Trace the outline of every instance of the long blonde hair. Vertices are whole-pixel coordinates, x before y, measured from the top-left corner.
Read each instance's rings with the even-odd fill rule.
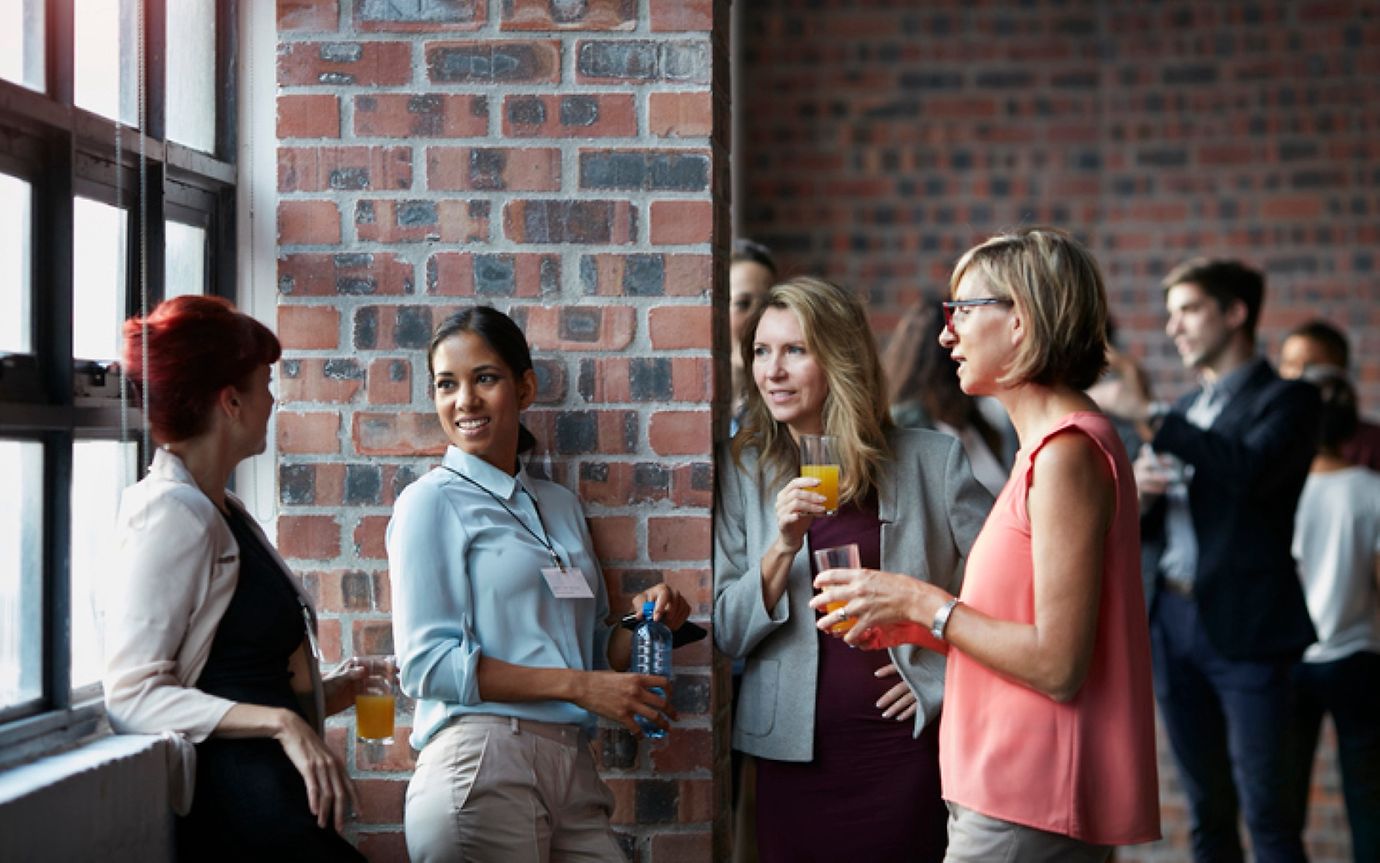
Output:
[[[862,303],[852,292],[818,277],[798,276],[773,287],[763,305],[746,321],[740,346],[744,368],[753,369],[755,333],[764,311],[773,308],[790,310],[800,322],[806,346],[824,373],[829,388],[822,408],[824,433],[839,437],[841,465],[840,502],[860,500],[878,486],[880,475],[891,455],[886,435],[892,427],[887,390],[876,343]],[[764,486],[784,483],[799,472],[799,450],[785,425],[775,420],[755,384],[747,387],[742,423],[731,449],[736,467],[743,469],[742,453],[750,447],[758,451],[757,481]]]

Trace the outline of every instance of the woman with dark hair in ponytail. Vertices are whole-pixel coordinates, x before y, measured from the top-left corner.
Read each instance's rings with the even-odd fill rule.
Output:
[[[406,797],[404,832],[412,861],[624,860],[609,823],[614,798],[597,774],[590,744],[597,717],[612,719],[638,735],[637,717],[665,726],[666,699],[651,690],[669,683],[662,677],[621,673],[630,663],[630,633],[610,624],[607,593],[579,500],[564,486],[528,475],[518,457],[536,444],[519,416],[536,398],[537,382],[525,336],[511,319],[495,309],[478,305],[452,315],[437,328],[427,354],[436,411],[449,443],[442,464],[408,487],[399,498],[386,535],[394,614],[394,639],[403,691],[418,701],[411,742],[421,752]],[[674,630],[689,616],[688,603],[667,585],[659,583],[633,599],[634,613],[647,601],[655,602],[654,616]]]

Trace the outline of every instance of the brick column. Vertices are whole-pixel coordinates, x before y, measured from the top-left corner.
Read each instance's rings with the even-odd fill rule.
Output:
[[[713,405],[723,406],[727,366],[714,354],[723,329],[723,250],[727,244],[726,2],[594,0],[575,5],[531,0],[278,0],[279,335],[284,339],[277,438],[281,546],[318,598],[326,659],[391,650],[389,590],[383,535],[392,505],[404,486],[436,464],[445,442],[428,397],[424,351],[432,326],[457,307],[481,301],[507,311],[524,326],[535,353],[541,394],[525,420],[540,442],[529,468],[576,489],[584,501],[614,608],[663,578],[687,594],[701,623],[709,618]],[[618,800],[613,822],[631,859],[656,863],[709,860],[724,807],[714,790],[715,747],[711,650],[707,642],[677,652],[676,704],[681,717],[667,744],[653,750],[617,728],[604,727],[598,741],[604,773]],[[401,834],[403,795],[413,762],[403,726],[387,760],[372,761],[354,747],[352,716],[333,719],[327,736],[349,760],[364,802],[353,836],[372,860],[406,859]]]

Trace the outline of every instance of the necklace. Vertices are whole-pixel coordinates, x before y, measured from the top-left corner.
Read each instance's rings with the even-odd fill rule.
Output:
[[[486,493],[508,513],[522,528],[546,549],[554,565],[563,572],[567,569],[562,559],[549,538],[549,532],[545,526],[537,500],[526,488],[519,483],[519,487],[530,499],[537,516],[538,522],[544,535],[539,535],[534,531],[500,498],[489,489],[467,476],[446,465],[441,466],[448,471]]]

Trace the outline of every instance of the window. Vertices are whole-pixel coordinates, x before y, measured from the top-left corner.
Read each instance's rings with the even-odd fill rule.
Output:
[[[0,5],[0,478],[0,745],[87,726],[99,710],[100,647],[97,641],[99,601],[119,496],[148,460],[139,411],[122,401],[118,369],[123,320],[168,296],[198,292],[232,296],[234,281],[234,32],[238,0],[1,0]]]

